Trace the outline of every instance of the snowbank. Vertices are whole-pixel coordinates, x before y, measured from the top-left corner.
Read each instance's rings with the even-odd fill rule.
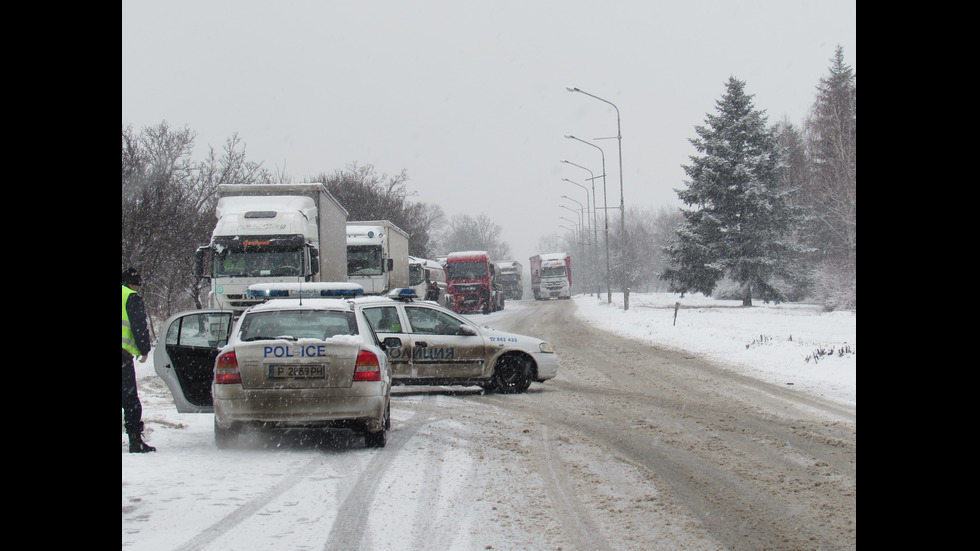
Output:
[[[623,295],[614,293],[610,304],[605,295],[577,295],[573,298],[578,306],[577,315],[599,328],[664,348],[687,351],[742,374],[775,384],[790,385],[799,390],[844,404],[856,406],[856,312],[822,312],[818,305],[793,303],[759,304],[746,308],[738,300],[717,300],[698,294],[681,296],[673,293],[631,294],[629,310],[623,311]]]

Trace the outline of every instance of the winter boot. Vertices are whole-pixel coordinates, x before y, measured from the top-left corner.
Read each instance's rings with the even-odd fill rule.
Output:
[[[156,448],[143,442],[141,432],[136,431],[128,433],[129,439],[129,453],[140,453],[155,452]]]

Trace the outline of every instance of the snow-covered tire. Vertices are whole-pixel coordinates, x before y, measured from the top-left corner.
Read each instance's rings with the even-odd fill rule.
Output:
[[[370,448],[381,448],[385,447],[387,438],[387,429],[383,429],[376,432],[365,432],[364,436],[365,438],[365,447]]]
[[[390,427],[390,404],[387,404],[382,425],[382,429],[376,432],[372,432],[365,430],[364,434],[365,442],[365,446],[369,448],[380,448],[385,447],[387,439],[387,432]]]

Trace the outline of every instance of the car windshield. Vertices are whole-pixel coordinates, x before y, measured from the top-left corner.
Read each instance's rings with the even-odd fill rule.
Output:
[[[310,338],[323,340],[339,335],[357,335],[358,331],[353,312],[338,310],[279,310],[249,313],[242,322],[241,340],[248,341],[283,338],[292,340],[306,338]]]

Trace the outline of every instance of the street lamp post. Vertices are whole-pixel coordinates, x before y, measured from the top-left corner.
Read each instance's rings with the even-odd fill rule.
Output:
[[[609,238],[608,215],[608,206],[606,190],[606,173],[605,168],[604,153],[601,147],[571,135],[565,135],[565,138],[575,140],[599,150],[602,161],[602,171],[603,187],[604,205],[603,209],[604,213],[604,231],[606,266],[606,275],[607,303],[611,303],[611,273],[609,253]]]
[[[559,206],[577,214],[579,218],[579,223],[577,227],[581,228],[577,233],[576,242],[580,247],[581,259],[586,257],[587,234],[585,228],[585,224],[583,220],[582,207],[581,203],[569,197],[562,195],[561,197],[572,201],[580,205],[580,209],[576,210],[564,205],[559,205]],[[587,214],[585,217],[587,221]]]
[[[625,215],[623,187],[622,144],[620,113],[618,107],[609,101],[574,87],[567,87],[567,91],[581,93],[610,105],[616,110],[617,116],[617,136],[619,155],[619,171],[621,198],[620,211],[621,209],[621,222],[622,242],[621,246],[623,267],[623,274],[624,310],[629,310],[629,292],[627,287],[626,246]]]
[[[587,240],[588,233],[592,229],[586,230],[587,224],[590,224],[588,220],[588,211],[584,205],[580,202],[572,198],[565,195],[562,195],[561,197],[569,200],[574,202],[580,206],[579,212],[580,222],[582,226],[582,230],[586,238],[583,243],[588,244],[588,238]],[[584,221],[583,218],[583,210],[584,212]]]
[[[582,216],[581,209],[577,210],[566,206],[567,205],[559,205],[560,207],[570,211],[574,213],[578,218],[578,223],[576,223],[576,227],[581,229],[577,230],[576,240],[576,244],[582,244],[582,234],[584,227],[582,220]],[[583,253],[584,256],[584,250]]]
[[[594,180],[597,178],[591,170],[585,167],[566,160],[559,161],[574,166],[589,172],[590,176],[589,180],[591,184],[592,192],[592,201],[593,209],[592,207],[593,220],[591,225],[593,233],[593,247],[597,249],[597,234],[598,230],[597,217],[597,204],[595,194]],[[588,199],[588,189],[586,194]],[[570,180],[565,180],[570,182]]]
[[[584,208],[585,216],[585,221],[588,227],[587,234],[592,232],[592,226],[591,222],[588,217],[589,209],[589,203],[588,190],[582,185],[568,179],[563,178],[562,180],[573,184],[577,186],[581,187],[586,190],[586,196],[587,202],[585,206],[584,206],[578,201],[564,195],[561,196],[577,203]]]
[[[593,232],[592,220],[589,217],[589,207],[590,203],[589,199],[588,188],[564,177],[562,180],[571,183],[585,190],[586,204],[584,208],[586,224],[583,224],[583,230],[585,232],[585,238],[586,244],[592,245],[589,249],[590,253],[583,255],[582,265],[588,268],[585,272],[588,276],[583,278],[586,290],[590,287],[593,280],[597,280],[594,273],[595,261],[594,257],[596,253],[595,243],[590,241],[590,237]],[[572,200],[582,206],[580,202],[563,195],[562,197]],[[599,292],[597,288],[597,299],[599,296]]]
[[[565,217],[561,216],[559,218],[566,221],[572,223],[576,230],[571,230],[573,236],[574,244],[581,244],[579,233],[581,233],[579,229],[580,225],[579,223]],[[575,212],[573,209],[560,205],[560,206],[569,210]]]

